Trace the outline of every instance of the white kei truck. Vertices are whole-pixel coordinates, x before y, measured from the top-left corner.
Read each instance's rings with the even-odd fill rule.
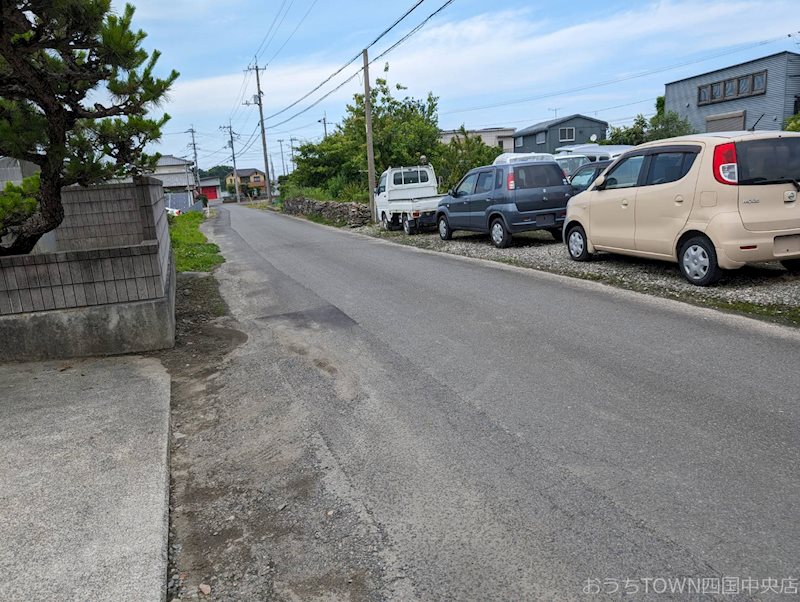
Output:
[[[437,180],[433,167],[429,165],[419,165],[412,167],[391,167],[382,173],[375,191],[376,214],[383,228],[387,230],[403,228],[406,234],[414,234],[423,229],[436,227],[436,213],[439,201],[445,196],[438,193]]]

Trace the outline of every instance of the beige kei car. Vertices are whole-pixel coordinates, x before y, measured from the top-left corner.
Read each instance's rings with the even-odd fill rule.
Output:
[[[780,131],[760,131],[699,134],[646,143],[622,155],[599,176],[588,189],[569,200],[564,227],[565,241],[571,259],[584,262],[597,250],[676,262],[689,283],[704,286],[716,282],[725,269],[735,269],[754,262],[779,261],[790,271],[800,270],[800,133]]]

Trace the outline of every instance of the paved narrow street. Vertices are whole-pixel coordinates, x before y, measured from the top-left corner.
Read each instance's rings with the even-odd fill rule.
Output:
[[[345,498],[355,518],[379,534],[386,587],[373,595],[433,599],[581,599],[587,580],[693,577],[788,578],[800,573],[800,372],[800,335],[788,329],[597,285],[504,266],[428,253],[266,212],[226,204],[207,228],[227,259],[217,273],[223,296],[248,338],[245,354],[264,357],[265,365],[246,374],[249,390],[274,390],[278,371],[293,412],[302,416],[302,431],[278,436],[301,439],[329,475],[321,482],[326,495]],[[293,361],[267,366],[276,351]]]

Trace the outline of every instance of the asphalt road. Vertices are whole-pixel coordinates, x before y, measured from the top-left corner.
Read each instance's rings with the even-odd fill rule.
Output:
[[[334,383],[333,394],[298,374],[286,374],[326,456],[337,465],[347,490],[380,530],[411,595],[424,599],[583,599],[587,579],[637,579],[643,594],[647,579],[693,577],[779,580],[800,576],[800,336],[793,330],[602,286],[494,264],[429,253],[271,213],[226,204],[211,229],[228,261],[220,272],[223,294],[255,344],[281,345],[307,357]]]

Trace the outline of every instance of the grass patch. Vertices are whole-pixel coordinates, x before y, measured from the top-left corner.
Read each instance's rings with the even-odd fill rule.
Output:
[[[208,242],[204,234],[198,229],[205,216],[199,212],[190,212],[176,217],[170,217],[169,224],[172,247],[178,272],[196,271],[203,272],[211,271],[214,267],[224,262],[218,246]]]

